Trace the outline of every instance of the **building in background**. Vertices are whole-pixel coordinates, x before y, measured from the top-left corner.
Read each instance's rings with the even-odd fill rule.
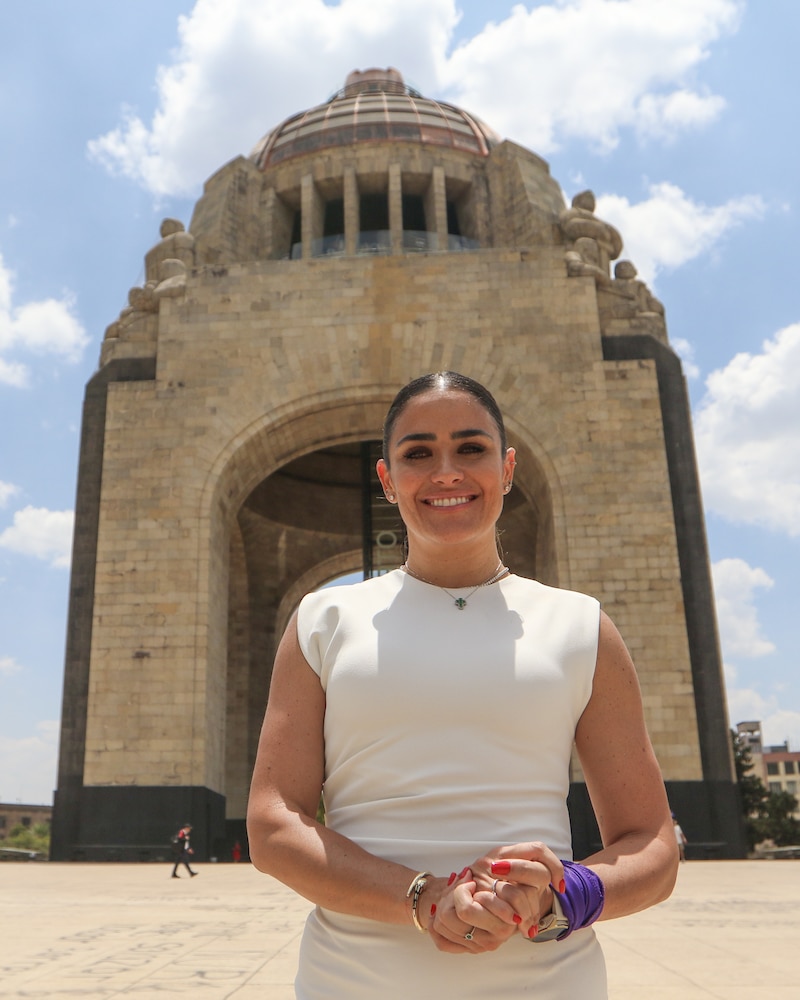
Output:
[[[800,751],[790,751],[788,741],[778,745],[763,745],[760,721],[750,721],[737,724],[737,732],[744,740],[750,751],[754,767],[754,774],[761,779],[770,793],[786,792],[798,799],[798,807],[793,815],[800,820]]]
[[[754,775],[765,782],[765,772],[763,758],[762,726],[760,721],[753,720],[738,723],[736,729],[740,742],[748,749],[752,762]]]
[[[17,803],[0,803],[0,841],[4,840],[14,828],[21,826],[25,828],[31,828],[42,823],[51,823],[52,807],[44,805],[28,805]]]
[[[787,792],[797,799],[800,788],[800,752],[790,750],[788,742],[781,744],[764,747],[763,758],[763,763],[765,775],[765,784],[770,792]],[[800,819],[800,807],[794,813]]]
[[[514,572],[596,595],[620,627],[637,662],[647,719],[672,803],[694,848],[733,858],[744,852],[688,400],[680,362],[669,343],[663,309],[621,255],[621,235],[595,215],[592,192],[578,194],[569,206],[540,156],[500,137],[468,112],[415,93],[395,69],[354,72],[333,99],[287,120],[208,179],[187,231],[177,220],[164,220],[160,240],[145,256],[145,280],[105,333],[98,372],[87,384],[82,425],[59,765],[52,843],[54,859],[144,859],[160,857],[173,831],[189,820],[198,857],[227,856],[234,841],[244,844],[247,793],[277,640],[302,594],[349,572],[376,573],[402,563],[402,529],[382,497],[374,471],[385,411],[399,387],[423,372],[460,370],[490,387],[507,417],[509,441],[517,450],[516,482],[501,523],[507,563]],[[576,853],[586,855],[599,841],[580,767],[575,762],[570,798]]]

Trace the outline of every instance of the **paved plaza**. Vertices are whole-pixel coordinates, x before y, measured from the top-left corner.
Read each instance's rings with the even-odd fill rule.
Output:
[[[87,1000],[140,1000],[178,996],[216,1000],[294,1000],[292,986],[300,935],[309,904],[247,864],[198,865],[199,877],[171,880],[168,865],[0,863],[0,896],[4,923],[0,944],[0,996],[3,1000],[83,998]],[[611,1000],[731,1000],[796,1000],[800,995],[800,963],[792,941],[800,941],[800,861],[689,862],[681,866],[677,888],[670,900],[643,913],[597,925],[608,961]],[[419,1000],[430,1000],[417,982],[411,994]]]

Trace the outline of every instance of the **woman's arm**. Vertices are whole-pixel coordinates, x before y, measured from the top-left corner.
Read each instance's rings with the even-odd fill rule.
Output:
[[[576,743],[604,847],[584,861],[604,882],[605,900],[600,920],[637,912],[668,897],[674,885],[679,859],[663,782],[645,726],[640,691],[632,660],[614,624],[601,612],[598,652],[592,694],[577,726]],[[473,863],[472,870],[478,891],[473,901],[499,917],[504,902],[526,917],[518,930],[532,937],[531,926],[552,909],[553,853],[543,844],[508,845]],[[499,867],[491,861],[506,861],[507,867],[497,891],[500,903],[483,889]]]
[[[634,913],[667,898],[674,886],[679,860],[662,776],[646,730],[638,679],[629,653],[613,622],[601,611],[599,645],[592,695],[576,729],[576,744],[604,847],[582,862],[596,871],[605,885],[605,903],[601,920]]]
[[[297,640],[296,620],[293,616],[281,642],[275,660],[267,709],[262,729],[250,791],[247,820],[251,860],[260,871],[268,873],[313,902],[332,910],[393,923],[411,923],[410,906],[405,893],[416,871],[376,858],[316,821],[324,773],[323,729],[326,699],[319,680],[303,656]]]

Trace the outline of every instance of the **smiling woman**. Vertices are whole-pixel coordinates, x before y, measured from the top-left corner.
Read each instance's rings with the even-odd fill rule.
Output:
[[[511,489],[515,459],[514,450],[506,447],[502,418],[492,398],[489,410],[483,397],[471,390],[463,376],[442,373],[415,380],[405,389],[387,417],[384,439],[384,456],[378,463],[378,474],[389,502],[396,503],[408,534],[409,556],[404,568],[413,576],[435,585],[455,587],[486,584],[503,577],[496,542],[496,524],[502,510],[502,496]]]
[[[408,559],[402,568],[353,586],[324,589],[304,598],[279,647],[247,810],[252,861],[317,904],[306,925],[295,991],[300,1000],[435,997],[535,996],[549,1000],[600,1000],[606,996],[604,960],[591,925],[597,920],[635,912],[667,897],[675,880],[677,853],[662,780],[648,738],[633,664],[618,632],[593,598],[517,577],[504,566],[496,543],[496,525],[516,467],[496,402],[484,387],[462,375],[446,372],[423,376],[400,391],[387,415],[378,473],[388,501],[397,505],[408,535]],[[580,864],[573,862],[567,798],[572,747],[577,746],[604,846]],[[316,819],[320,791],[325,799],[325,824]]]

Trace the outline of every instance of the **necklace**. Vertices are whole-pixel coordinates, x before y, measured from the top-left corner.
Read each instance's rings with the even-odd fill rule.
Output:
[[[468,599],[472,597],[479,589],[489,586],[496,582],[509,572],[508,568],[500,561],[492,577],[474,587],[465,597],[457,597],[445,588],[430,581],[411,570],[405,562],[401,568],[407,573],[416,579],[429,585],[434,586],[442,590],[452,598],[455,606],[458,610],[462,611],[466,608]]]

